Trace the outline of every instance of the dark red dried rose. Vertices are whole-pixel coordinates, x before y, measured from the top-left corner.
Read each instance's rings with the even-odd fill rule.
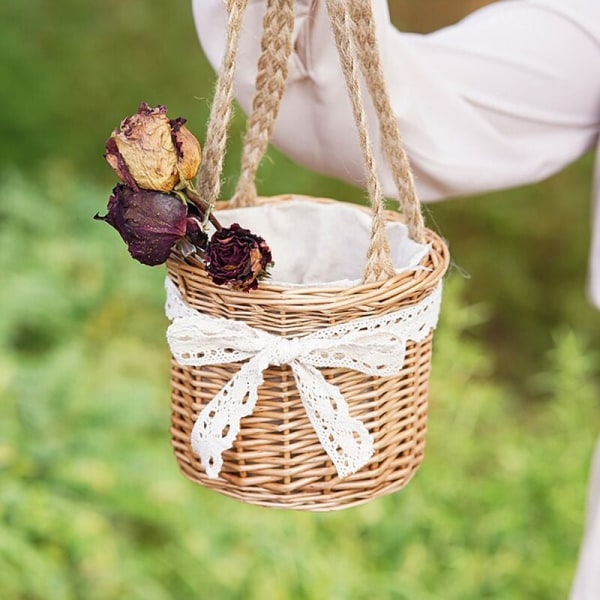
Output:
[[[272,261],[271,251],[265,240],[247,229],[241,228],[239,224],[235,223],[214,233],[210,240],[206,252],[206,269],[213,281],[218,285],[224,285],[238,290],[247,291],[258,287],[258,281],[267,275],[267,269]]]
[[[188,225],[186,204],[175,195],[143,190],[137,191],[120,183],[114,189],[109,201],[107,214],[103,216],[96,214],[94,218],[108,223],[116,229],[128,246],[131,256],[143,264],[152,266],[164,263],[167,259],[174,244],[184,237]]]

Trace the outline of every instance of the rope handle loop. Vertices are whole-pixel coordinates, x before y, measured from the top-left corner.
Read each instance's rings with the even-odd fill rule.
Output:
[[[385,229],[385,206],[366,118],[361,89],[361,76],[377,114],[382,151],[389,164],[401,207],[411,238],[418,242],[425,242],[425,228],[412,174],[385,82],[376,35],[371,0],[325,0],[332,30],[344,75],[358,134],[366,175],[366,185],[373,213],[370,243],[363,278],[365,283],[383,280],[395,275],[389,243]],[[289,59],[293,50],[294,0],[267,0],[253,103],[244,139],[240,175],[231,205],[236,207],[254,205],[257,196],[255,179],[259,164],[266,152],[285,89]],[[213,206],[219,195],[228,124],[231,112],[233,78],[242,19],[248,0],[228,0],[227,44],[211,110],[202,164],[198,178],[199,192]]]

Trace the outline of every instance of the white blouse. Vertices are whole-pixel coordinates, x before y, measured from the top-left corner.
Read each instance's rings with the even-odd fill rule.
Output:
[[[504,0],[479,10],[459,23],[428,35],[400,33],[391,25],[385,0],[373,0],[379,43],[392,102],[417,181],[420,199],[428,201],[532,183],[552,175],[597,145],[600,126],[600,0]],[[295,51],[291,61],[289,83],[273,135],[273,143],[291,158],[313,170],[361,184],[363,172],[358,140],[324,2],[316,0],[296,0]],[[251,103],[265,0],[249,0],[234,90],[241,105],[247,111]],[[224,47],[226,17],[225,0],[192,0],[199,39],[209,60],[218,68]],[[600,188],[597,184],[590,272],[590,296],[600,309]],[[384,191],[392,198],[396,193],[382,157],[378,157]],[[596,183],[600,178],[600,160],[596,163]]]
[[[550,176],[599,144],[600,118],[600,0],[505,0],[485,7],[457,24],[428,35],[400,33],[390,23],[386,0],[372,0],[385,72],[392,102],[416,178],[421,200],[428,201],[531,183]],[[329,27],[325,3],[321,0],[296,0],[295,50],[291,62],[289,83],[273,136],[273,143],[296,161],[314,170],[360,184],[363,172],[357,136],[341,70]],[[595,457],[589,495],[588,520],[570,600],[600,600],[600,442]],[[236,80],[236,97],[246,111],[251,104],[265,0],[248,0]],[[223,54],[226,19],[225,0],[192,0],[197,30],[206,55],[216,68]],[[600,153],[596,153],[595,200],[590,268],[590,296],[600,309]],[[380,155],[381,177],[387,195],[394,196],[394,187]]]

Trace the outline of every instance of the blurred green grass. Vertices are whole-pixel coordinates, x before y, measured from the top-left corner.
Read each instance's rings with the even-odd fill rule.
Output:
[[[56,171],[46,184],[33,184],[18,172],[5,174],[0,193],[0,264],[4,277],[0,293],[0,397],[0,588],[3,598],[36,600],[213,598],[249,600],[312,599],[539,599],[564,598],[573,572],[583,517],[584,484],[597,426],[597,359],[583,339],[568,326],[556,332],[534,381],[545,402],[528,405],[500,381],[492,379],[493,357],[482,341],[468,333],[487,316],[485,306],[464,303],[465,281],[450,277],[435,346],[428,445],[424,465],[406,490],[358,508],[327,515],[282,512],[243,505],[189,483],[178,472],[169,444],[169,381],[162,285],[164,272],[133,263],[113,231],[90,220],[88,204],[102,203],[105,189]]]
[[[582,525],[586,474],[598,424],[600,319],[584,297],[589,232],[590,156],[541,185],[427,207],[429,222],[449,240],[455,265],[448,279],[442,321],[436,337],[427,457],[419,474],[406,490],[363,507],[328,515],[306,515],[247,507],[192,485],[179,475],[168,444],[168,358],[164,335],[162,269],[147,269],[131,261],[114,231],[90,219],[103,208],[115,179],[102,159],[104,140],[122,117],[134,111],[141,100],[168,105],[171,114],[188,116],[190,128],[202,139],[214,78],[196,42],[188,0],[86,3],[74,0],[5,0],[0,5],[0,245],[0,398],[0,597],[15,600],[223,598],[255,599],[563,599],[572,577]],[[362,201],[364,192],[299,168],[273,150],[260,171],[260,188],[266,194],[292,191]],[[224,179],[224,196],[233,190],[244,119],[236,113]]]

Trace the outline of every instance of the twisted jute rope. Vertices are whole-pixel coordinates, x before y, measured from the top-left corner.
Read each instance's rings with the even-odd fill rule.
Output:
[[[354,43],[362,73],[378,116],[382,148],[390,166],[393,179],[398,192],[398,197],[412,240],[423,243],[425,239],[425,226],[416,190],[414,179],[387,88],[379,51],[371,0],[354,0],[346,4],[350,12]]]
[[[355,45],[353,39],[353,33],[345,0],[327,0],[327,7],[330,19],[331,25],[347,87],[358,132],[366,174],[366,185],[373,213],[371,236],[371,241],[367,254],[367,259],[362,279],[367,283],[391,277],[395,274],[388,240],[385,231],[385,223],[383,194],[377,173],[377,169],[368,131],[364,106],[361,96]]]
[[[227,35],[226,46],[220,69],[220,74],[217,81],[204,143],[202,161],[197,180],[198,194],[213,207],[219,196],[221,187],[221,178],[226,150],[228,125],[231,117],[233,98],[233,82],[239,45],[239,40],[243,17],[247,4],[247,0],[228,0],[227,5],[228,12]]]
[[[373,212],[371,238],[363,279],[367,283],[388,278],[395,274],[388,240],[385,231],[384,200],[368,130],[361,90],[360,69],[377,115],[383,152],[388,161],[411,238],[419,242],[425,241],[424,226],[413,178],[386,87],[375,32],[374,18],[369,0],[326,0],[330,22],[345,78],[355,120],[366,173],[366,185]],[[268,0],[263,22],[263,33],[257,73],[255,94],[244,140],[241,173],[232,202],[233,206],[249,206],[255,203],[257,194],[255,181],[257,169],[266,151],[285,88],[289,58],[292,53],[294,16],[293,0]],[[228,0],[229,15],[227,45],[211,113],[199,183],[199,190],[212,205],[218,197],[232,96],[232,84],[242,17],[247,0]]]

